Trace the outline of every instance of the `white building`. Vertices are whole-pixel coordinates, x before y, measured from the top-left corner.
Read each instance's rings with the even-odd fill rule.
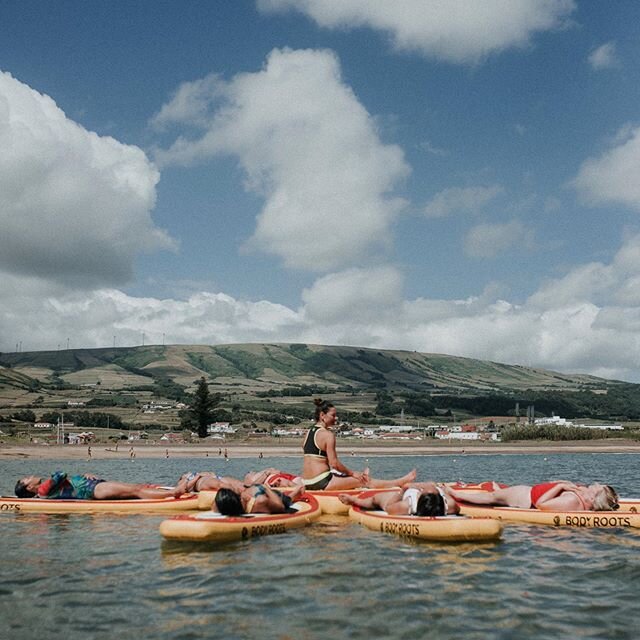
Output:
[[[454,431],[442,430],[435,433],[435,437],[442,440],[478,440],[480,435],[477,431]]]
[[[230,426],[230,423],[226,422],[217,422],[207,426],[207,433],[212,434],[219,433],[230,434],[237,433],[238,429]]]
[[[572,426],[572,423],[566,419],[554,415],[554,416],[543,418],[538,418],[534,420],[534,424],[542,426],[546,425],[563,426]]]

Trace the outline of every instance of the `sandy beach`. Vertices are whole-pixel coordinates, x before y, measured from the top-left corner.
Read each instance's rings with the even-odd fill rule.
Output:
[[[540,441],[513,443],[466,443],[453,445],[449,443],[405,444],[347,442],[339,443],[339,454],[345,458],[351,455],[366,456],[427,455],[449,455],[453,454],[470,455],[538,453],[640,453],[640,442],[616,439],[599,441],[548,442]],[[113,445],[91,444],[91,460],[131,458],[132,452],[137,458],[220,458],[220,448],[209,444],[160,445],[122,442],[116,451]],[[88,447],[83,445],[0,444],[0,458],[49,459],[89,459]],[[297,444],[263,443],[237,443],[225,445],[229,458],[259,458],[260,454],[266,459],[273,457],[301,457],[301,445]]]

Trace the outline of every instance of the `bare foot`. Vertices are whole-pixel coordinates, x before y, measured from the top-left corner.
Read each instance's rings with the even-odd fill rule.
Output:
[[[400,478],[398,482],[401,486],[414,482],[417,476],[417,472],[415,468],[413,470],[408,473],[404,476]]]
[[[354,505],[356,500],[356,496],[351,496],[347,494],[339,494],[339,498],[342,503],[345,504],[350,505]]]

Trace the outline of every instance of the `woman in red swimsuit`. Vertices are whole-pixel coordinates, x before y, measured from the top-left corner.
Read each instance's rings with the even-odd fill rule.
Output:
[[[575,484],[568,481],[555,481],[536,485],[515,485],[488,491],[471,492],[449,489],[450,494],[458,501],[472,504],[524,508],[528,509],[532,508],[550,511],[610,511],[618,508],[618,499],[616,491],[608,485],[594,484],[588,486]]]

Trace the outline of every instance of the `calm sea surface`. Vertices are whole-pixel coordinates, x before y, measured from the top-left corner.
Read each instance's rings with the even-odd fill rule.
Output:
[[[523,525],[506,526],[500,543],[449,545],[411,542],[370,531],[335,515],[296,532],[216,547],[163,543],[157,529],[163,517],[135,515],[54,515],[0,514],[0,638],[33,639],[260,638],[332,640],[338,638],[552,638],[637,638],[640,613],[640,530],[565,530]],[[639,455],[627,454],[538,455],[457,455],[369,458],[373,475],[396,476],[415,466],[421,479],[477,481],[487,479],[525,483],[561,478],[585,481],[609,481],[626,497],[640,497]],[[184,470],[213,468],[236,477],[264,462],[297,473],[300,461],[291,458],[239,459],[225,463],[215,459],[173,459],[76,462],[70,461],[0,461],[0,494],[11,495],[15,479],[28,473],[44,475],[61,468],[71,473],[93,472],[107,479],[172,483]],[[366,460],[351,456],[345,461],[356,469]]]

